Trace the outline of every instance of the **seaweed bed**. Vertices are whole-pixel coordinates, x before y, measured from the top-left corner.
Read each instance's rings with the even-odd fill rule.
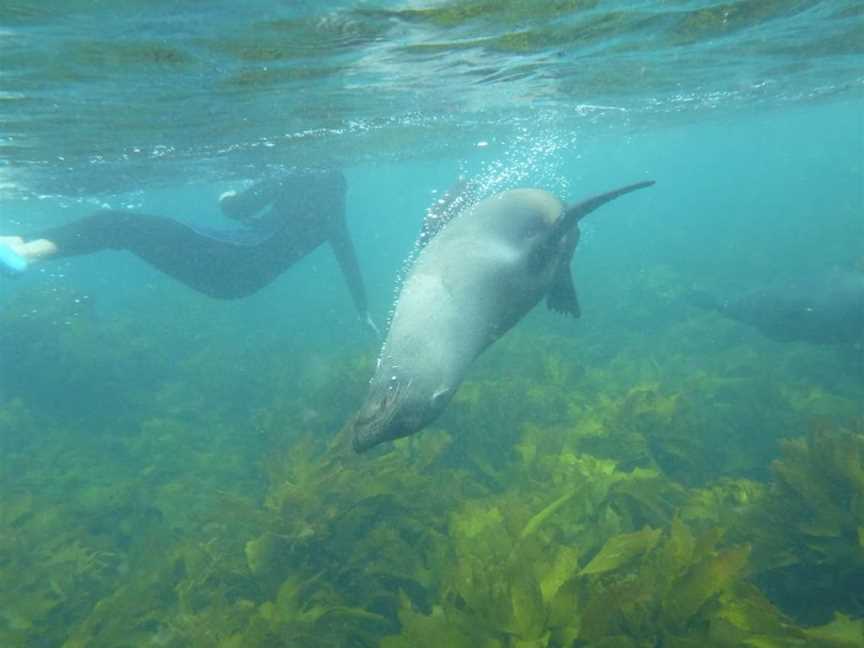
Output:
[[[690,312],[646,328],[643,321],[577,327],[535,314],[480,359],[443,418],[421,434],[359,458],[346,451],[338,430],[362,399],[374,352],[341,353],[301,366],[271,347],[256,355],[254,376],[234,377],[238,360],[228,332],[196,322],[204,341],[177,354],[142,321],[61,312],[62,299],[33,291],[9,312],[40,313],[25,320],[3,315],[0,349],[16,369],[0,411],[0,646],[73,648],[163,646],[519,647],[864,646],[864,392],[860,356],[801,344],[778,344],[712,314]]]

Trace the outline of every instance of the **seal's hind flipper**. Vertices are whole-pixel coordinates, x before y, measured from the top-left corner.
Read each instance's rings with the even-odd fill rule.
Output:
[[[559,267],[557,274],[547,294],[546,301],[547,307],[551,310],[577,318],[581,316],[581,311],[570,270],[569,263],[562,263]]]
[[[612,200],[627,193],[655,185],[655,181],[645,181],[633,184],[611,191],[597,195],[570,206],[566,209],[563,216],[556,225],[556,231],[553,239],[563,236],[583,218],[590,213],[599,207]]]

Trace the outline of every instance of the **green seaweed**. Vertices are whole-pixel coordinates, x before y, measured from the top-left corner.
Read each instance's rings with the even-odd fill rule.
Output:
[[[617,535],[609,539],[601,549],[581,571],[582,575],[600,574],[616,570],[655,547],[660,537],[660,530],[647,527],[637,532]]]
[[[0,516],[0,644],[78,646],[346,647],[455,646],[574,648],[580,646],[846,647],[862,644],[860,584],[864,568],[864,445],[861,424],[850,419],[860,387],[835,376],[823,384],[801,368],[832,369],[811,350],[751,346],[721,332],[712,350],[680,347],[722,325],[709,318],[682,319],[645,350],[641,327],[653,314],[646,310],[633,334],[618,330],[623,348],[608,346],[604,327],[559,336],[540,325],[511,333],[480,359],[443,417],[423,433],[357,457],[339,430],[362,398],[374,358],[368,353],[327,356],[310,369],[275,351],[254,358],[255,374],[231,379],[244,351],[228,345],[160,350],[144,327],[122,320],[102,326],[87,312],[57,332],[48,321],[26,326],[4,314],[0,343],[17,350],[25,377],[46,374],[40,349],[94,388],[54,409],[36,405],[61,390],[52,376],[29,392],[13,382],[13,397],[0,404],[1,483]],[[119,399],[120,416],[69,417],[99,402],[99,390]],[[658,271],[640,278],[636,290],[664,295],[675,278]],[[202,311],[192,314],[202,335],[233,339]],[[69,314],[36,296],[27,297],[51,318]],[[122,380],[140,366],[148,368],[138,383]],[[161,363],[173,353],[171,372]]]
[[[760,568],[760,581],[779,593],[784,603],[809,619],[826,618],[835,610],[855,614],[864,613],[864,603],[858,597],[856,584],[864,575],[864,548],[861,543],[861,528],[864,523],[864,437],[860,422],[848,428],[820,425],[814,428],[806,438],[789,439],[782,444],[782,456],[772,463],[773,483],[769,492],[751,512],[742,531],[752,534]],[[819,592],[818,604],[810,602],[804,611],[797,608],[798,591],[808,587],[813,592],[816,574],[834,584]]]

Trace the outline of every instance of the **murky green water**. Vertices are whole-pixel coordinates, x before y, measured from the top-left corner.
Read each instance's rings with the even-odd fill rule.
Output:
[[[0,234],[23,234],[110,206],[212,224],[219,193],[285,164],[336,164],[348,177],[348,216],[376,319],[384,323],[426,210],[461,174],[475,179],[485,195],[517,186],[541,186],[569,201],[633,181],[654,177],[657,186],[588,217],[572,267],[583,313],[577,321],[538,308],[477,360],[444,415],[420,434],[358,457],[346,450],[341,428],[363,401],[379,347],[356,320],[332,254],[318,250],[264,290],[243,301],[215,302],[169,280],[128,254],[109,252],[35,266],[19,279],[0,280],[0,647],[516,647],[864,646],[864,357],[860,342],[827,345],[772,339],[758,329],[692,305],[694,290],[728,299],[787,277],[860,268],[863,253],[861,11],[856,2],[383,2],[283,3],[6,2],[0,10]]]

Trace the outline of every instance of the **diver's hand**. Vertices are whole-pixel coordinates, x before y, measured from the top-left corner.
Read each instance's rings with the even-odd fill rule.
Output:
[[[382,336],[380,330],[372,318],[368,311],[366,311],[360,314],[360,318],[366,327],[372,331],[378,341],[382,341]]]

